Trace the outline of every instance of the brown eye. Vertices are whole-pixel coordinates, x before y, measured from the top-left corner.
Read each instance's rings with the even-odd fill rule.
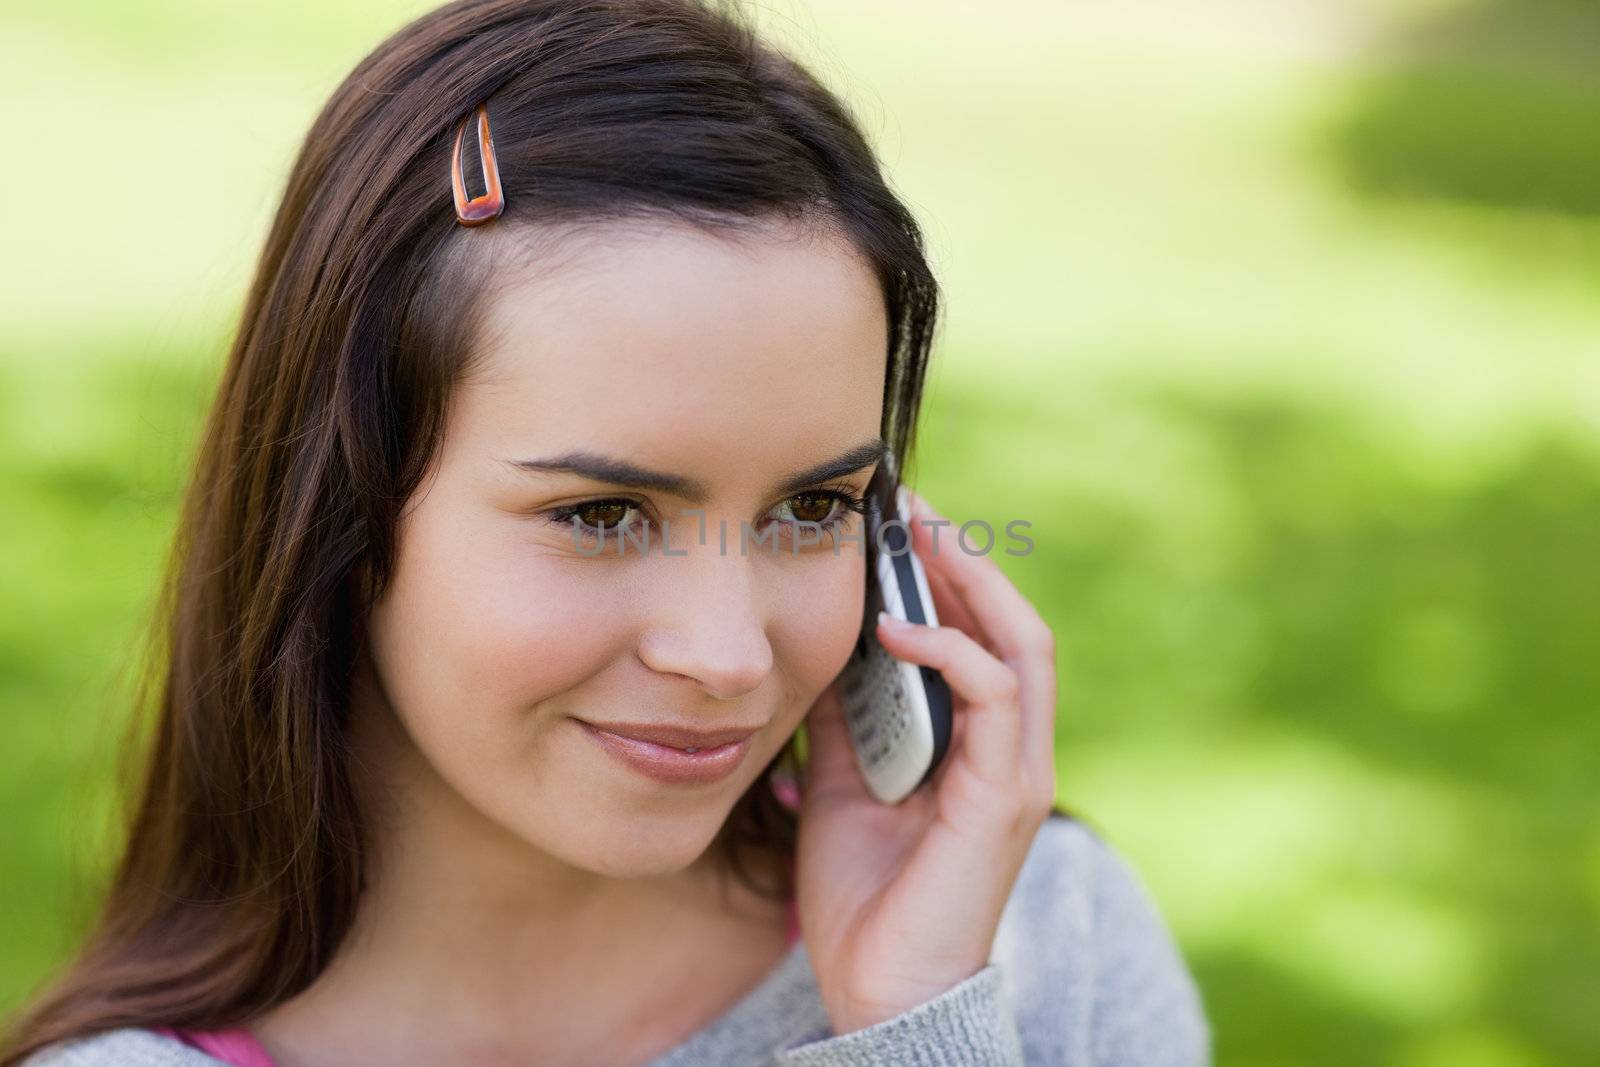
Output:
[[[555,525],[569,528],[582,537],[591,540],[613,531],[619,531],[625,527],[630,528],[642,520],[642,509],[637,502],[619,497],[588,501],[555,509],[546,520]],[[641,512],[641,518],[633,521],[628,518],[631,512]]]
[[[831,516],[838,502],[838,495],[830,493],[804,493],[791,498],[789,510],[795,522],[825,523]]]
[[[621,525],[633,507],[626,501],[599,501],[575,507],[572,512],[584,525],[599,529],[609,530]]]
[[[801,531],[812,530],[830,535],[828,541],[820,540],[811,543],[827,543],[850,523],[853,514],[865,514],[866,502],[854,493],[843,490],[822,489],[798,493],[786,499],[775,509],[777,522],[785,531],[791,531],[795,539],[790,545],[797,550],[805,541]]]

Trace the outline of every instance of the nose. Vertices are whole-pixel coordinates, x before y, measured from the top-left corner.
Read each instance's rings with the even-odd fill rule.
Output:
[[[733,700],[756,689],[772,669],[773,655],[767,636],[754,555],[722,554],[714,544],[690,547],[684,555],[658,558],[655,569],[654,601],[638,645],[638,656],[652,671],[689,677],[716,699]]]

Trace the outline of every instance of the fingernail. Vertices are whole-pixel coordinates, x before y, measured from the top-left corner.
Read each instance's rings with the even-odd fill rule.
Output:
[[[904,632],[912,628],[912,624],[891,615],[883,610],[879,610],[878,615],[879,623],[886,626],[890,630],[894,632]]]

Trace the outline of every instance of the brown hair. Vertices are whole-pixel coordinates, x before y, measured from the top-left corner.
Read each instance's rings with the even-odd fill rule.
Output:
[[[459,379],[478,324],[487,269],[484,233],[530,223],[658,217],[729,230],[776,218],[821,221],[844,233],[875,270],[888,310],[883,434],[905,470],[940,299],[915,221],[885,183],[870,147],[845,105],[801,66],[759,40],[737,10],[710,0],[457,0],[406,25],[365,58],[333,93],[304,140],[264,246],[207,420],[173,543],[132,734],[138,740],[129,816],[108,888],[79,952],[22,1013],[0,1052],[1,1067],[57,1040],[129,1025],[237,1026],[306,987],[326,965],[350,925],[363,883],[364,833],[346,761],[347,691],[366,606],[384,586],[394,565],[396,519],[437,447],[449,388]],[[507,210],[489,226],[470,231],[456,222],[448,176],[454,129],[482,101],[490,112]],[[764,775],[738,803],[715,844],[740,871],[751,856],[792,856],[796,817],[773,799]],[[763,891],[788,894],[792,871]]]

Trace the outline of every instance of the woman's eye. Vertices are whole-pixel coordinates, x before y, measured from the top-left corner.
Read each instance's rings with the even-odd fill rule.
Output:
[[[635,502],[623,499],[606,499],[585,502],[556,509],[550,514],[549,521],[555,524],[569,527],[587,536],[595,536],[637,524],[627,521],[629,514],[641,510]]]
[[[790,513],[786,518],[793,521],[823,523],[833,516],[834,510],[838,505],[837,498],[833,494],[808,493],[793,497],[783,503]]]
[[[780,507],[782,522],[814,524],[827,529],[835,528],[847,522],[851,512],[865,512],[865,503],[851,493],[830,490],[805,492],[789,498]]]

